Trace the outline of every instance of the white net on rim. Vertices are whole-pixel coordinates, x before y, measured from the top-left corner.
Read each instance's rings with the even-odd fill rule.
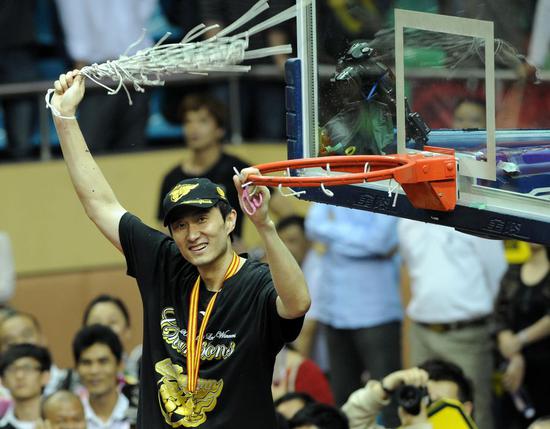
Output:
[[[246,60],[291,53],[293,48],[289,44],[252,50],[247,50],[249,45],[249,37],[295,17],[298,8],[303,6],[305,2],[300,2],[247,30],[231,36],[237,30],[264,11],[269,8],[268,0],[259,0],[255,5],[236,21],[208,39],[196,41],[201,36],[218,25],[208,26],[201,24],[190,30],[179,43],[162,44],[171,35],[168,33],[152,47],[141,50],[132,56],[122,55],[117,59],[100,64],[94,64],[81,68],[80,73],[106,89],[110,95],[116,94],[122,89],[126,92],[130,104],[132,104],[131,96],[128,88],[130,84],[136,91],[144,92],[144,86],[162,86],[166,76],[187,73],[206,74],[210,72],[248,72],[251,66],[239,64]],[[46,106],[52,108],[49,100],[54,90],[50,89],[46,95]],[[102,82],[108,79],[115,82],[117,86],[113,88]],[[142,38],[128,47],[127,52],[141,42]]]

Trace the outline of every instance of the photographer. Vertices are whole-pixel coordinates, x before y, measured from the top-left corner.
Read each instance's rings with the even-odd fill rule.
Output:
[[[406,412],[403,407],[399,407],[399,416],[401,420],[402,428],[415,429],[428,429],[432,427],[428,420],[426,409],[429,402],[444,398],[457,400],[461,402],[466,413],[471,415],[473,407],[472,403],[473,393],[471,383],[465,376],[462,370],[456,365],[446,361],[433,359],[425,362],[418,368],[413,368],[394,372],[384,377],[382,381],[370,380],[365,387],[354,392],[342,408],[344,412],[348,417],[351,429],[382,429],[376,422],[377,416],[384,407],[390,404],[392,395],[404,386],[414,386],[421,389],[408,389],[411,391],[416,390],[420,393],[423,387],[427,389],[427,395],[419,400],[419,409],[411,413]],[[402,397],[407,395],[401,390]]]

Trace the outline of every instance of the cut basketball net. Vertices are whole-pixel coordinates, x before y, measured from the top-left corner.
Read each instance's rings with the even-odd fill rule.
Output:
[[[135,91],[144,92],[144,86],[162,86],[166,82],[162,79],[167,76],[185,73],[206,74],[210,72],[247,72],[252,68],[248,65],[240,65],[243,61],[277,55],[292,53],[292,48],[290,44],[252,50],[248,51],[249,38],[256,34],[295,17],[299,7],[302,7],[311,0],[300,1],[291,7],[243,32],[229,36],[269,7],[268,0],[260,0],[247,12],[233,23],[220,31],[214,36],[203,41],[195,41],[201,36],[219,26],[208,26],[201,24],[189,31],[179,43],[162,44],[171,35],[168,33],[152,47],[138,51],[135,55],[126,56],[129,51],[140,43],[145,34],[127,49],[125,53],[115,60],[83,67],[79,73],[108,90],[109,95],[117,94],[122,88],[126,93],[129,104],[133,104],[128,86],[132,85]],[[46,105],[56,116],[63,117],[50,103],[55,89],[49,89],[45,97]],[[117,84],[115,88],[110,87],[101,81],[109,78]]]
[[[397,185],[391,188],[391,179],[400,184],[414,208],[442,211],[451,211],[455,208],[457,196],[456,177],[456,164],[454,150],[425,146],[424,153],[385,155],[330,156],[326,157],[297,159],[255,165],[262,175],[248,175],[248,182],[242,185],[245,190],[251,185],[282,187],[319,187],[329,197],[335,194],[326,187],[333,186],[346,185],[385,180],[390,180],[388,191],[390,198],[393,192],[397,197]],[[325,175],[304,175],[304,169],[323,168]],[[282,172],[286,172],[286,176],[266,176],[263,174]],[[290,170],[302,170],[300,175],[290,175]]]

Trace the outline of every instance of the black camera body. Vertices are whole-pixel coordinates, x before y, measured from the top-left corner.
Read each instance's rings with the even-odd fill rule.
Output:
[[[394,397],[398,405],[403,408],[406,413],[410,415],[416,416],[420,413],[421,409],[422,400],[429,395],[426,387],[419,387],[411,385],[404,385],[399,386],[394,393]]]
[[[355,41],[338,60],[335,73],[331,80],[334,84],[353,86],[360,90],[350,101],[376,101],[387,107],[391,113],[391,115],[395,120],[396,110],[395,87],[395,77],[389,67],[377,60],[377,51],[369,46],[367,41]],[[408,101],[405,97],[405,109],[406,131],[407,138],[415,141],[421,150],[427,142],[430,129],[419,113],[411,111]]]

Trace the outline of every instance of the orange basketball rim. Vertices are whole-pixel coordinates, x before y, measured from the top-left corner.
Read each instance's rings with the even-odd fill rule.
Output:
[[[412,205],[416,208],[443,211],[451,211],[455,209],[457,196],[456,177],[456,162],[453,149],[424,146],[424,153],[380,155],[329,156],[325,157],[296,159],[259,164],[255,166],[263,175],[249,175],[247,179],[255,185],[297,187],[318,187],[345,185],[393,179],[401,185]],[[290,170],[313,168],[320,167],[326,169],[327,175],[322,176],[316,175],[290,176]],[[287,171],[287,176],[265,176],[264,174]],[[332,172],[345,173],[345,174],[328,175]]]

